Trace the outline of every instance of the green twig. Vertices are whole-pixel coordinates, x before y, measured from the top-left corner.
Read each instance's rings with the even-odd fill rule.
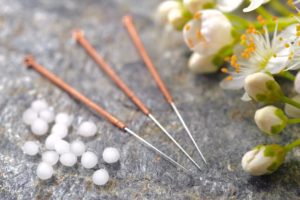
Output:
[[[277,76],[284,78],[288,80],[293,81],[295,80],[295,77],[291,72],[287,71],[283,71],[279,73],[278,72]]]
[[[299,109],[300,109],[300,103],[297,102],[292,99],[289,98],[285,96],[281,96],[280,99],[284,102],[293,106]]]
[[[294,148],[299,146],[300,144],[300,138],[291,143],[285,146],[285,148],[287,152],[293,149]]]
[[[295,118],[293,119],[288,119],[287,123],[290,124],[296,124],[300,123],[300,118]]]

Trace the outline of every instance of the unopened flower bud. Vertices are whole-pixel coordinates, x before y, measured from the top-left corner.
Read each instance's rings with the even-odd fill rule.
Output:
[[[253,99],[258,102],[267,103],[273,103],[279,100],[279,98],[283,96],[282,90],[281,89],[279,85],[272,76],[265,73],[259,72],[247,76],[245,80],[244,87],[245,90],[249,96]]]
[[[183,3],[186,8],[192,13],[194,13],[200,10],[204,5],[209,3],[213,3],[213,1],[211,0],[183,0]]]
[[[184,27],[183,32],[184,39],[186,43],[191,50],[204,55],[212,55],[217,53],[225,46],[231,43],[233,40],[231,33],[232,29],[232,25],[225,15],[219,11],[214,9],[203,10],[199,11],[194,14],[194,18],[187,23]]]
[[[186,17],[185,14],[186,11],[181,7],[179,8],[174,8],[169,11],[168,18],[168,23],[172,25],[174,29],[181,30],[186,23],[190,19]]]
[[[300,118],[300,109],[295,107],[292,105],[285,103],[285,109],[284,107],[285,112],[287,115],[288,116],[294,118]],[[291,99],[296,102],[300,103],[300,95],[298,95],[294,97]]]
[[[300,94],[300,72],[298,72],[295,78],[294,83],[294,88],[297,93]]]
[[[270,174],[277,170],[282,163],[284,162],[286,154],[286,151],[284,147],[276,144],[273,144],[269,145],[260,145],[249,151],[245,154],[244,155],[242,159],[242,166],[243,170],[254,176],[258,176]]]
[[[282,110],[274,106],[266,106],[256,111],[254,119],[256,124],[261,131],[263,132],[271,135],[280,133],[286,126],[287,124],[288,119]]]
[[[188,64],[189,69],[194,73],[204,74],[207,73],[212,73],[217,71],[218,69],[218,67],[214,65],[212,61],[214,56],[208,56],[196,53],[193,53],[190,58]]]
[[[179,9],[181,6],[180,2],[173,0],[167,0],[169,1],[164,1],[158,6],[157,13],[158,17],[161,22],[166,23],[168,20],[168,15],[171,10],[177,8],[175,9]]]

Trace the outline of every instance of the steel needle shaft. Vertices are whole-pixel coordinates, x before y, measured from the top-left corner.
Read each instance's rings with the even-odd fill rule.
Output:
[[[142,142],[155,151],[172,163],[187,171],[189,171],[187,169],[167,155],[141,137],[139,136],[131,130],[121,121],[108,112],[91,100],[85,96],[69,85],[57,76],[42,66],[42,65],[38,64],[32,56],[27,56],[24,60],[25,63],[27,67],[32,68],[50,81],[55,85],[60,88],[74,98],[84,104],[93,111],[104,118],[112,124],[133,136],[137,139]]]
[[[123,17],[123,22],[133,42],[145,63],[147,67],[153,78],[157,84],[162,93],[176,114],[193,143],[205,164],[207,164],[207,162],[190,131],[187,126],[175,105],[174,102],[173,98],[169,91],[160,77],[143,44],[135,27],[133,22],[132,17],[127,15]]]
[[[149,108],[138,98],[135,94],[123,81],[116,73],[105,61],[102,57],[84,36],[84,33],[80,30],[74,30],[73,35],[74,39],[79,43],[101,68],[115,83],[136,105],[144,114],[148,117],[168,136],[174,143],[188,158],[188,159],[192,161],[199,170],[201,170],[200,166],[196,163],[193,159],[176,140],[172,136],[159,122],[151,113]]]

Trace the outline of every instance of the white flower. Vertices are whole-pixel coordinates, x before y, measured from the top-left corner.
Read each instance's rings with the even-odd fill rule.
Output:
[[[243,12],[250,12],[256,9],[261,6],[261,5],[269,2],[271,0],[249,0],[251,1],[249,6],[248,7],[243,9]]]
[[[233,39],[231,34],[232,26],[230,22],[220,11],[211,9],[199,11],[193,16],[195,17],[191,20],[184,26],[183,35],[186,43],[191,50],[203,55],[211,55],[215,54],[223,47],[231,43]]]
[[[168,17],[169,13],[172,9],[179,9],[181,6],[180,2],[172,0],[167,0],[169,1],[164,1],[158,6],[157,13],[159,18],[161,22],[166,23],[168,21]]]
[[[266,26],[263,26],[264,34],[260,32],[253,27],[250,27],[247,31],[247,33],[241,36],[241,45],[236,46],[234,50],[234,55],[230,59],[230,64],[233,68],[233,70],[223,69],[223,71],[229,75],[229,76],[222,81],[220,85],[224,89],[239,89],[243,88],[245,78],[249,75],[258,72],[268,72],[272,74],[276,74],[283,70],[287,69],[292,64],[291,60],[295,54],[293,45],[285,30],[279,34],[277,34],[278,25],[276,24],[272,40],[271,40]]]
[[[281,89],[279,85],[272,76],[265,73],[259,72],[258,73],[252,74],[246,77],[245,81],[244,88],[247,94],[253,99],[258,102],[269,103],[273,103],[279,100],[279,98],[283,96],[282,90]]]
[[[285,112],[287,115],[288,116],[294,118],[300,118],[300,109],[293,106],[289,104],[285,103],[285,107],[284,108]],[[300,95],[298,95],[294,97],[291,99],[297,102],[300,103]]]
[[[285,148],[279,145],[273,144],[271,145],[260,145],[256,147],[252,150],[243,155],[242,162],[242,166],[243,170],[249,173],[254,176],[259,176],[263,175],[270,174],[277,170],[282,163],[284,162],[286,153]]]
[[[297,6],[298,3],[299,5],[300,1],[298,0],[287,0],[287,3],[290,7],[294,9],[295,9],[299,14],[300,10]]]
[[[200,74],[207,73],[212,73],[218,70],[217,66],[215,66],[212,62],[212,60],[214,56],[210,55],[208,55],[208,56],[196,53],[193,53],[190,58],[188,64],[189,69],[193,72],[196,73],[202,73]]]
[[[286,40],[289,44],[292,44],[291,48],[292,47],[293,48],[292,53],[292,55],[289,63],[287,67],[286,66],[286,70],[296,70],[300,69],[300,37],[299,39],[300,33],[300,23],[299,25],[300,20],[298,17],[294,16],[298,23],[293,24],[287,27],[281,32],[280,36]]]
[[[287,118],[282,110],[274,106],[271,106],[271,105],[262,108],[256,111],[255,114],[254,118],[255,122],[259,129],[263,132],[271,135],[280,133],[285,127],[286,127],[288,118]]]

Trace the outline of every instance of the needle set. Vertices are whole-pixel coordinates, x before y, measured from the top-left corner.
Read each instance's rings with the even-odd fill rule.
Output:
[[[123,122],[100,106],[65,82],[40,64],[31,56],[28,56],[23,60],[28,67],[33,69],[74,98],[84,104],[91,110],[105,119],[115,126],[131,135],[152,149],[166,159],[180,168],[187,171],[187,169],[172,158],[147,141],[132,130]],[[80,30],[74,30],[73,36],[77,43],[81,45],[87,53],[95,62],[107,75],[134,104],[138,107],[140,111],[153,121],[155,125],[159,127],[162,132],[171,140],[192,163],[200,170],[201,170],[199,165],[175,139],[165,128],[151,112],[150,110],[137,96],[107,63],[85,37],[83,32]],[[164,97],[175,113],[197,150],[205,164],[207,164],[205,158],[199,148],[190,131],[177,108],[169,91],[160,77],[155,67],[145,49],[132,20],[131,16],[123,16],[123,23],[146,66]]]

